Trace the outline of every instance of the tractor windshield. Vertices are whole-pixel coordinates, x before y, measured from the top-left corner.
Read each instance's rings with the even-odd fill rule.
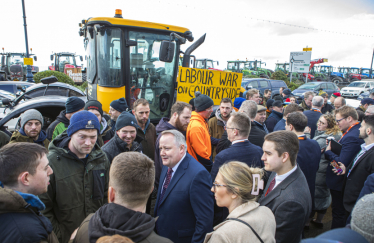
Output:
[[[246,62],[245,65],[245,69],[250,70],[254,70],[254,62]]]
[[[355,74],[359,74],[359,69],[357,68],[358,69],[354,68],[351,68],[351,73]]]
[[[237,71],[236,64],[235,62],[228,62],[227,69],[235,72]]]
[[[23,65],[23,58],[26,57],[20,54],[12,54],[9,59],[9,66],[12,65]]]
[[[346,74],[349,72],[349,69],[347,68],[342,68],[338,71],[341,73]]]
[[[362,69],[362,74],[366,74],[369,75],[370,74],[370,70],[368,69]]]
[[[64,65],[68,64],[76,66],[75,57],[72,55],[61,55],[59,58],[59,64],[64,66]],[[63,71],[63,68],[62,69]]]
[[[330,67],[325,66],[321,66],[320,69],[320,73],[329,73],[330,71]]]
[[[130,46],[130,53],[131,97],[131,103],[140,98],[144,98],[149,102],[151,110],[150,119],[158,118],[158,119],[168,114],[164,114],[165,111],[159,107],[171,107],[172,100],[170,95],[174,93],[174,87],[173,78],[175,70],[175,62],[178,57],[174,52],[174,60],[170,63],[159,61],[159,53],[161,41],[170,39],[169,35],[161,34],[139,32],[133,31],[129,31],[129,39],[137,42],[137,46]]]
[[[214,68],[213,61],[211,60],[207,60],[206,63],[206,67],[207,69],[212,68]]]

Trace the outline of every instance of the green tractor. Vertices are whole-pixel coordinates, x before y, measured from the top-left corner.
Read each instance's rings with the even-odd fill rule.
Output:
[[[4,53],[0,53],[1,57],[0,70],[0,75],[5,79],[3,80],[16,81],[26,81],[26,72],[27,74],[26,67],[27,67],[24,63],[24,58],[26,58],[26,54],[24,53],[11,53],[13,52],[6,53],[2,52]],[[31,66],[32,68],[32,73],[35,74],[39,71],[39,67],[35,66]],[[37,61],[37,57],[33,54],[30,54],[30,57],[33,57],[34,60]]]
[[[242,61],[238,60],[236,61],[228,61],[227,64],[227,71],[237,72],[241,72],[244,76],[248,76],[250,75],[259,77],[264,78],[268,78],[271,76],[272,72],[271,70],[263,68],[260,66],[263,64],[266,66],[265,62],[254,60],[256,61]]]

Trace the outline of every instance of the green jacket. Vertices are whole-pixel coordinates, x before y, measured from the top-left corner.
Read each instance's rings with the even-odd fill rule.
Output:
[[[31,138],[27,136],[22,135],[17,129],[16,131],[14,131],[11,138],[9,143],[25,142],[34,143],[36,142]],[[45,148],[48,149],[50,142],[46,137],[44,140],[44,141],[41,142]],[[42,131],[43,133],[45,132],[43,131]]]
[[[10,137],[5,133],[1,131],[0,132],[0,148],[4,146],[9,143],[10,139]]]
[[[52,223],[54,231],[59,239],[60,243],[64,243],[68,242],[72,233],[90,213],[93,213],[102,206],[107,203],[107,192],[108,188],[110,163],[105,154],[97,144],[87,158],[86,164],[68,149],[70,139],[65,132],[55,138],[50,145],[48,157],[53,173],[50,177],[50,184],[48,187],[48,192],[39,196],[47,208],[42,213],[49,218]]]

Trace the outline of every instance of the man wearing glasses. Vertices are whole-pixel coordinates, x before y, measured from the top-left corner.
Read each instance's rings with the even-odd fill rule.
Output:
[[[360,150],[360,146],[365,142],[359,138],[359,133],[360,124],[358,121],[358,115],[355,109],[349,106],[343,106],[335,111],[335,118],[338,125],[343,134],[340,140],[338,141],[342,146],[340,154],[336,154],[331,151],[331,141],[328,145],[325,152],[325,158],[329,161],[341,162],[347,167]],[[326,173],[326,183],[331,192],[332,200],[332,214],[333,218],[331,227],[332,229],[341,227],[345,227],[345,223],[348,216],[346,213],[343,203],[343,195],[342,190],[344,178],[335,174],[332,170],[333,166],[328,166]]]

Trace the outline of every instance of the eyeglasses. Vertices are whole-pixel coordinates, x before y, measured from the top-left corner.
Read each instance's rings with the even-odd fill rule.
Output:
[[[230,129],[235,129],[239,131],[241,130],[237,128],[232,128],[225,126],[224,127],[225,130]]]
[[[338,124],[343,120],[347,118],[347,117],[337,120],[335,120],[337,124]]]
[[[227,187],[227,185],[217,184],[218,183],[213,183],[213,189],[215,193],[216,191],[216,187]]]

